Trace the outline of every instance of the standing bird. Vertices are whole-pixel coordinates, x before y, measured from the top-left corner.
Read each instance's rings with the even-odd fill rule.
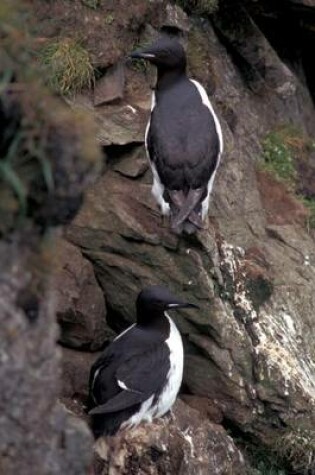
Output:
[[[111,343],[93,365],[91,369],[89,382],[90,398],[96,407],[89,412],[92,416],[92,428],[96,437],[103,435],[113,435],[121,428],[128,428],[136,426],[142,421],[150,421],[154,418],[161,417],[172,407],[181,385],[183,372],[183,348],[181,336],[172,319],[167,315],[166,310],[190,307],[196,307],[196,305],[184,302],[172,295],[166,288],[158,286],[150,286],[141,291],[136,301],[137,322],[122,333]]]
[[[163,215],[170,215],[171,229],[178,234],[184,232],[191,234],[202,228],[202,222],[208,213],[209,199],[215,176],[223,149],[223,142],[222,133],[219,121],[215,114],[206,92],[202,85],[196,81],[188,78],[186,74],[186,57],[184,49],[178,41],[169,37],[161,37],[152,45],[144,49],[133,52],[130,57],[147,60],[157,67],[157,81],[155,91],[152,95],[151,114],[146,130],[145,139],[146,148],[153,175],[153,182],[152,193],[160,206]]]

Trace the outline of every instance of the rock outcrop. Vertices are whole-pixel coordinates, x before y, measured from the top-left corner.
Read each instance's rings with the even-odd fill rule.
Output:
[[[201,474],[223,474],[244,475],[246,471],[246,466],[242,455],[224,429],[220,426],[203,419],[198,411],[191,408],[178,399],[175,405],[171,415],[151,424],[143,424],[137,428],[128,432],[124,432],[114,437],[100,438],[95,445],[94,475],[127,475],[134,473],[141,475],[149,474],[154,475],[163,475],[176,474],[180,475]]]
[[[224,128],[225,152],[214,189],[207,228],[195,238],[179,239],[170,233],[150,195],[150,175],[127,173],[133,161],[125,162],[124,173],[120,173],[114,160],[108,159],[108,171],[88,193],[86,204],[67,232],[68,239],[81,248],[92,263],[108,304],[108,321],[114,330],[120,330],[134,319],[134,298],[141,287],[152,283],[165,284],[200,306],[200,310],[190,315],[184,313],[176,319],[185,340],[185,366],[184,389],[190,393],[209,398],[230,424],[270,446],[286,432],[313,421],[315,397],[314,334],[312,329],[314,284],[314,239],[305,226],[306,211],[291,193],[280,184],[278,190],[273,177],[259,170],[262,136],[285,121],[293,124],[306,134],[314,128],[315,114],[309,92],[295,71],[286,66],[247,13],[244,20],[248,27],[238,30],[237,45],[224,26],[225,11],[219,11],[215,18],[215,31],[208,22],[192,22],[187,38],[191,58],[198,53],[198,46],[207,43],[204,77],[212,76],[213,102]],[[236,55],[251,65],[252,76],[244,78],[244,71],[235,65]],[[136,139],[131,141],[121,165],[129,153],[141,153]],[[248,31],[251,36],[250,50],[245,47]],[[216,31],[223,38],[231,57],[219,40]],[[189,69],[204,67],[189,61]],[[258,77],[261,86],[258,91],[253,85]],[[256,46],[259,50],[260,58],[254,54]]]
[[[100,349],[109,338],[113,336],[113,332],[108,327],[106,321],[106,308],[103,294],[96,280],[91,263],[84,258],[79,249],[68,242],[60,239],[57,244],[56,249],[57,250],[56,257],[58,271],[55,272],[54,285],[56,303],[56,311],[58,322],[60,326],[60,334],[59,341],[64,345],[71,348],[75,348],[88,349],[92,351]]]
[[[35,135],[44,130],[50,167],[44,161],[34,181],[26,174],[22,189],[0,174],[0,232],[3,239],[0,246],[1,358],[0,377],[4,384],[1,399],[0,472],[32,474],[35,465],[41,474],[121,473],[246,474],[247,465],[222,424],[230,434],[276,451],[295,474],[314,474],[314,447],[315,367],[314,336],[315,254],[314,231],[306,224],[309,214],[299,198],[262,167],[262,141],[266,134],[288,123],[309,138],[315,129],[313,54],[308,43],[314,36],[314,1],[287,0],[276,6],[267,1],[224,1],[212,17],[191,16],[195,2],[189,2],[188,16],[180,7],[162,0],[126,2],[74,2],[33,2],[37,12],[35,29],[41,43],[55,38],[81,35],[97,73],[94,91],[85,91],[66,100],[75,111],[71,121],[62,104],[42,99],[36,103],[44,114],[36,124]],[[157,36],[161,30],[177,36],[187,47],[189,72],[205,85],[223,127],[225,153],[216,179],[206,228],[195,237],[179,238],[170,233],[150,194],[151,182],[143,145],[144,131],[149,112],[154,73],[140,64],[136,69],[125,57],[128,52]],[[175,315],[185,343],[185,372],[182,390],[184,402],[178,400],[173,416],[96,443],[95,459],[91,468],[91,436],[84,421],[77,419],[56,402],[59,393],[67,407],[83,419],[81,401],[86,398],[89,367],[108,338],[135,320],[134,297],[145,284],[161,283],[200,306],[199,311]],[[83,191],[96,175],[98,151],[94,147],[95,136],[103,149],[106,165],[97,183],[90,186],[81,210],[65,233],[70,245],[64,242],[57,288],[60,335],[55,322],[55,309],[49,281],[42,287],[52,269],[46,231],[50,226],[68,223],[81,204]],[[298,192],[313,200],[314,168],[297,147]],[[20,124],[20,114],[0,107],[0,128],[13,117],[8,141],[0,141],[0,153],[5,153]],[[97,130],[81,128],[81,119],[88,111],[97,121]],[[71,348],[63,348],[63,381],[60,376],[60,354],[55,345],[56,338]],[[36,114],[32,89],[24,106]],[[28,210],[22,230],[18,227],[21,211]],[[310,158],[314,152],[311,145],[302,153]],[[250,467],[249,473],[261,474]]]

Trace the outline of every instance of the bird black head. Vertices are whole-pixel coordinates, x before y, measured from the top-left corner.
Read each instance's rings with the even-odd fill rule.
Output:
[[[144,59],[155,65],[158,69],[169,70],[178,70],[185,71],[186,65],[186,57],[184,49],[180,43],[176,39],[165,36],[163,36],[151,45],[143,49],[140,49],[130,54],[130,58],[140,59]]]
[[[149,325],[151,321],[164,315],[165,310],[169,310],[183,308],[198,308],[198,306],[194,304],[183,301],[172,294],[167,288],[160,286],[148,286],[139,293],[136,304],[137,310],[137,323],[147,325]]]

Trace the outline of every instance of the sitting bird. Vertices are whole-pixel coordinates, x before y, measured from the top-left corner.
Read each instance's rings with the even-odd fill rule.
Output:
[[[189,79],[186,73],[186,55],[182,46],[176,39],[163,36],[147,48],[135,51],[130,56],[134,58],[143,59],[148,61],[157,67],[157,81],[155,90],[152,95],[151,114],[146,128],[145,139],[146,148],[153,176],[153,182],[152,193],[159,205],[163,215],[170,215],[171,229],[177,234],[184,232],[191,234],[202,228],[202,222],[208,213],[209,199],[215,176],[223,149],[223,140],[220,124],[203,86],[195,80]]]
[[[171,409],[181,385],[183,372],[183,348],[181,336],[175,324],[165,311],[169,310],[197,306],[193,304],[184,302],[171,294],[166,288],[159,286],[150,286],[141,291],[136,301],[137,322],[119,335],[105,350],[92,366],[89,380],[90,399],[95,407],[89,413],[92,417],[92,428],[95,436],[112,435],[121,429],[126,429],[137,426],[141,421],[149,421],[162,416]]]

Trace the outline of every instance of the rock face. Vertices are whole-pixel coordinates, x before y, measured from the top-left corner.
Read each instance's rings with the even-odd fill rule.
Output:
[[[110,336],[113,336],[113,332],[109,329],[106,323],[106,309],[103,295],[101,290],[96,281],[91,263],[84,258],[79,249],[64,240],[58,240],[56,259],[60,267],[55,277],[54,285],[57,306],[56,310],[60,331],[59,341],[64,345],[70,347],[88,349],[92,351],[99,349]]]
[[[222,427],[202,419],[200,413],[178,400],[175,405],[171,416],[150,424],[143,424],[134,430],[112,437],[102,438],[97,441],[95,448],[96,454],[94,462],[94,475],[128,475],[132,473],[158,475],[167,475],[171,474],[188,475],[195,473],[201,475],[220,473],[224,474],[243,475],[247,472],[242,455]]]
[[[308,133],[315,125],[315,114],[308,90],[294,73],[285,66],[269,44],[267,48],[261,48],[262,34],[250,19],[253,44],[249,53],[241,44],[238,54],[244,55],[263,85],[258,94],[235,64],[209,24],[204,22],[194,24],[199,34],[194,39],[194,47],[205,41],[209,44],[207,66],[211,65],[215,92],[212,99],[223,126],[225,151],[214,188],[207,229],[194,238],[178,239],[168,231],[150,194],[150,174],[131,176],[127,163],[124,175],[118,171],[114,161],[109,160],[107,172],[89,192],[85,205],[67,232],[68,239],[82,248],[93,264],[110,310],[107,318],[114,329],[119,330],[135,319],[134,301],[138,291],[146,285],[154,283],[164,284],[199,306],[201,310],[180,315],[177,321],[185,340],[185,366],[184,387],[189,393],[209,399],[232,425],[272,446],[275,437],[281,439],[283,431],[290,431],[312,420],[315,400],[314,327],[313,323],[315,246],[313,236],[306,231],[303,207],[285,190],[275,190],[274,179],[257,171],[257,158],[261,153],[261,137],[285,119]],[[256,45],[270,70],[259,66],[251,57]],[[282,86],[287,80],[295,86],[285,95]],[[275,71],[277,80],[271,88],[269,73]],[[223,30],[223,19],[216,20],[216,29]],[[126,156],[134,151],[132,142]],[[246,41],[246,28],[242,38],[239,42]],[[234,41],[226,34],[226,41]]]

